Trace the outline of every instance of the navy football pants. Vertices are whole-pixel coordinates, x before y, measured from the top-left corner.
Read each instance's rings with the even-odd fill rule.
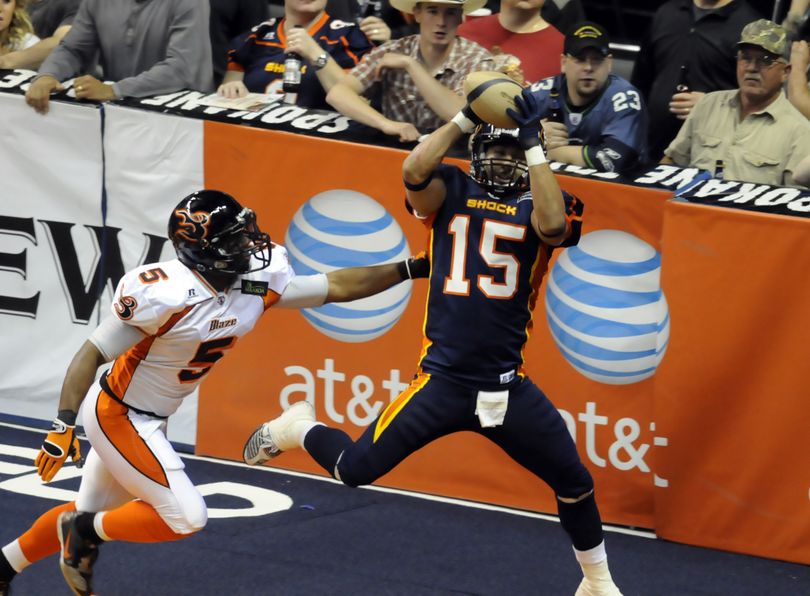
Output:
[[[315,460],[331,474],[350,486],[370,484],[388,472],[409,455],[437,438],[459,431],[472,431],[486,437],[506,452],[511,458],[547,483],[559,498],[579,498],[593,489],[592,477],[580,460],[573,440],[560,414],[539,388],[527,378],[510,389],[508,408],[502,426],[482,428],[475,412],[477,391],[441,378],[419,375],[396,400],[392,402],[355,443],[341,430],[317,425],[305,437],[305,448]],[[558,510],[563,528],[567,531],[577,549],[586,551],[602,542],[601,521],[593,495],[575,503],[558,502]]]

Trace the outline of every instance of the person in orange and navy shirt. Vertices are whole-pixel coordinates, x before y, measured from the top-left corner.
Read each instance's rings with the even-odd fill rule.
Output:
[[[301,84],[295,103],[301,107],[331,110],[325,99],[329,89],[344,76],[344,71],[353,68],[374,45],[357,25],[330,17],[325,11],[326,0],[309,1],[299,0],[285,0],[285,16],[281,19],[271,19],[258,25],[248,32],[233,39],[228,54],[228,70],[217,93],[227,98],[244,97],[248,92],[267,93],[281,93],[286,53],[293,52],[302,57]]]

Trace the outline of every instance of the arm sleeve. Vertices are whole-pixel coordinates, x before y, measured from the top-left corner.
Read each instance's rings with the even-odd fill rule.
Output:
[[[346,34],[340,37],[341,50],[337,52],[333,52],[332,55],[341,68],[348,69],[354,68],[362,59],[367,54],[375,47],[372,44],[363,32],[356,25],[349,28]]]
[[[91,13],[96,3],[91,0],[82,2],[71,24],[71,28],[60,44],[56,46],[41,65],[39,71],[39,75],[50,75],[60,81],[71,78],[87,67],[98,48],[98,39],[95,21]]]
[[[185,0],[178,3],[172,22],[166,25],[169,29],[169,39],[165,59],[138,75],[120,80],[113,85],[117,97],[142,97],[175,91],[181,89],[191,89],[209,93],[213,88],[213,70],[212,53],[209,29],[210,9],[208,1]]]
[[[323,305],[328,293],[329,284],[326,274],[317,274],[313,275],[302,275],[294,277],[286,287],[276,305],[282,308],[304,308],[317,307]]]
[[[577,245],[581,236],[582,226],[582,219],[584,208],[583,202],[575,196],[563,191],[563,196],[565,204],[567,225],[569,232],[564,242],[559,246],[565,247]]]
[[[611,108],[606,114],[606,121],[602,129],[598,143],[590,144],[584,147],[583,156],[588,166],[601,171],[620,172],[635,164],[638,158],[645,153],[647,140],[647,109],[637,89],[628,86],[618,86],[615,91],[609,104]],[[618,103],[612,100],[617,97],[621,99]]]
[[[378,62],[381,56],[392,48],[388,47],[389,41],[365,54],[359,64],[352,69],[349,74],[353,76],[361,85],[364,92],[372,85],[379,80],[375,75],[375,70]]]
[[[88,339],[108,361],[113,360],[139,343],[147,337],[136,327],[127,324],[116,317],[108,315],[93,332]]]

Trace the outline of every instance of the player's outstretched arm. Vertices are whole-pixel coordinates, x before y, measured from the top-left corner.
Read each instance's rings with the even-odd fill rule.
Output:
[[[325,302],[344,302],[367,297],[383,291],[405,280],[428,276],[429,270],[429,261],[423,254],[400,262],[374,266],[349,268],[332,271],[327,274],[328,288]]]
[[[284,290],[277,304],[281,308],[311,308],[318,307],[328,302],[344,302],[367,297],[380,292],[407,279],[425,278],[429,276],[430,266],[428,258],[423,253],[397,263],[374,266],[339,269],[325,274],[295,276]]]
[[[567,224],[565,214],[565,205],[561,189],[547,162],[543,145],[540,120],[542,113],[536,97],[528,89],[515,98],[518,110],[507,109],[507,113],[519,124],[519,141],[526,154],[526,160],[529,170],[533,204],[532,222],[535,230],[544,242],[553,246],[561,244],[565,239],[567,232]]]

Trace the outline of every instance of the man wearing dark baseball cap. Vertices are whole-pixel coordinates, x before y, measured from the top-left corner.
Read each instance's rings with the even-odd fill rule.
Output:
[[[544,129],[549,159],[609,172],[625,172],[639,166],[646,158],[647,128],[647,113],[640,94],[628,81],[611,73],[612,61],[607,30],[597,23],[584,21],[575,25],[565,38],[561,64],[561,74],[536,83],[530,88],[546,114]]]
[[[610,53],[609,45],[610,41],[607,32],[599,25],[595,23],[586,21],[576,25],[566,37],[564,43],[564,54],[574,57],[579,57],[587,49],[593,49],[603,56],[608,56]]]

